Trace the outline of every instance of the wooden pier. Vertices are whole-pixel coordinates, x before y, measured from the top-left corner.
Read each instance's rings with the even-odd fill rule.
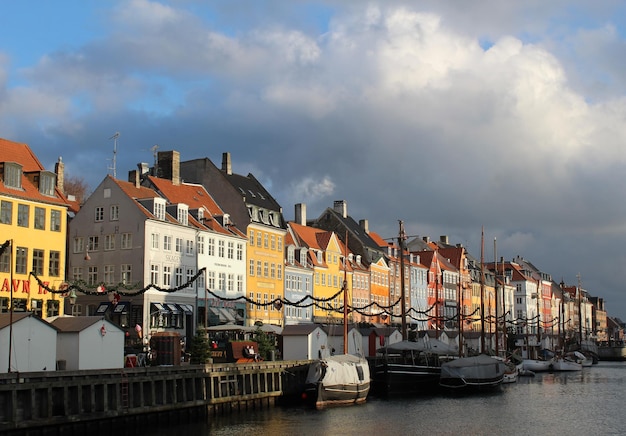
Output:
[[[100,434],[99,429],[106,429],[102,434],[110,434],[113,428],[126,428],[130,425],[145,425],[162,424],[255,408],[270,407],[282,398],[299,394],[309,366],[309,361],[278,361],[240,364],[223,364],[128,368],[114,370],[60,371],[0,374],[0,434],[50,435],[55,434],[77,434],[89,431],[91,435]]]

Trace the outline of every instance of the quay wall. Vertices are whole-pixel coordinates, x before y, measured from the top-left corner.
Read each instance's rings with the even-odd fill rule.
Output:
[[[608,346],[598,347],[597,351],[600,360],[605,361],[626,361],[626,345],[617,345],[615,346]]]
[[[148,367],[102,370],[33,372],[0,374],[0,433],[5,434],[51,434],[82,434],[86,431],[99,435],[96,430],[104,425],[106,435],[117,425],[157,424],[164,420],[188,420],[195,417],[227,413],[251,408],[270,407],[283,398],[298,395],[303,385],[310,361],[276,361],[239,364],[227,363],[219,364]]]

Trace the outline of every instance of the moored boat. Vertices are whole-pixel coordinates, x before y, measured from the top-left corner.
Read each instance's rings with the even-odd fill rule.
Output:
[[[305,400],[319,409],[331,406],[357,404],[365,402],[370,389],[370,373],[367,360],[362,357],[346,354],[339,354],[316,360],[311,363],[305,384]]]
[[[501,361],[486,355],[477,355],[479,356],[466,357],[453,360],[442,364],[441,369],[440,386],[451,389],[487,389],[494,388],[500,385],[503,381],[506,365]]]
[[[582,371],[582,364],[573,359],[566,356],[565,357],[561,356],[557,356],[552,360],[551,371]]]
[[[523,359],[523,369],[527,371],[532,371],[533,373],[542,372],[546,372],[551,371],[552,359],[548,360],[534,359]]]
[[[372,393],[383,396],[415,395],[431,393],[438,388],[441,372],[441,362],[446,360],[446,356],[451,356],[459,352],[438,339],[429,339],[426,335],[423,340],[413,341],[404,340],[379,349],[373,366],[372,383]]]

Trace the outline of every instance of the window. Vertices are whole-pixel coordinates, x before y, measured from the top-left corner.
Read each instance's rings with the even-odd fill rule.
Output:
[[[271,240],[270,238],[271,244],[270,246],[271,250],[275,250],[276,248],[276,237],[275,235],[271,235]]]
[[[197,253],[200,254],[204,254],[204,236],[198,236],[197,241]]]
[[[276,266],[273,262],[271,265],[270,276],[271,278],[275,278],[276,270]]]
[[[225,243],[223,240],[219,240],[218,243],[218,257],[223,258],[225,253]]]
[[[243,293],[243,275],[237,275],[237,292],[239,293]]]
[[[155,198],[154,205],[154,214],[156,218],[160,220],[164,220],[165,218],[165,203]]]
[[[29,223],[29,206],[24,204],[18,204],[18,210],[17,225],[23,227],[28,227]]]
[[[250,233],[249,238],[249,242],[250,246],[254,246],[254,230],[251,230]]]
[[[183,249],[183,242],[182,238],[176,238],[175,243],[175,248],[176,252],[181,253],[182,253]]]
[[[215,252],[215,242],[214,238],[210,238],[212,237],[208,238],[208,255],[210,256],[214,256]]]
[[[51,210],[50,229],[51,231],[55,231],[60,232],[61,230],[61,212],[58,210]]]
[[[122,233],[121,238],[121,249],[131,249],[132,247],[132,234],[130,233]]]
[[[56,184],[56,175],[53,173],[45,171],[47,172],[40,172],[39,177],[39,192],[44,195],[50,196],[54,196],[54,191]]]
[[[226,274],[222,272],[220,272],[218,278],[218,289],[221,290],[226,290]]]
[[[36,229],[45,230],[45,212],[46,212],[44,208],[36,207],[35,206],[34,223],[34,228]]]
[[[232,292],[234,289],[234,274],[228,274],[227,291]]]
[[[46,315],[47,317],[58,316],[59,314],[59,301],[57,300],[48,300],[46,303]]]
[[[175,271],[175,286],[178,287],[182,285],[183,283],[183,268],[176,268]]]
[[[208,274],[208,278],[207,287],[212,290],[216,289],[215,288],[215,271],[209,271]]]
[[[164,266],[163,269],[163,286],[170,286],[171,284],[171,272],[172,274],[171,266]]]
[[[27,265],[28,249],[24,247],[17,247],[15,255],[15,272],[19,274],[27,274]]]
[[[105,241],[104,250],[107,251],[115,250],[115,234],[105,235]]]
[[[4,272],[9,273],[10,269],[11,247],[8,247],[10,248],[0,255],[0,272]]]
[[[13,203],[11,202],[2,200],[1,202],[0,200],[0,223],[5,224],[12,224],[12,207]]]
[[[33,252],[32,266],[32,270],[35,274],[39,275],[43,275],[44,267],[44,251],[39,249],[34,249]]]
[[[151,284],[158,285],[159,281],[159,266],[157,265],[152,264],[151,267]]]
[[[173,238],[169,235],[165,235],[163,241],[163,250],[170,251],[171,251],[172,239]]]
[[[99,237],[97,236],[90,236],[88,239],[88,251],[92,252],[94,251],[98,251],[99,249]]]
[[[187,240],[186,243],[186,254],[189,255],[193,255],[193,240]]]
[[[243,243],[238,243],[237,246],[236,260],[242,261],[243,259]]]
[[[249,262],[249,274],[252,278],[254,275],[254,270],[255,262],[252,258]]]
[[[104,268],[104,280],[105,284],[107,284],[111,285],[115,283],[114,272],[115,268],[114,265],[105,265]]]
[[[154,249],[159,249],[159,243],[160,235],[155,233],[152,233],[151,236],[151,248]]]
[[[188,288],[193,288],[193,284],[192,280],[194,275],[194,270],[190,268],[188,268],[186,272],[186,283],[188,283]],[[199,278],[201,277],[200,275]]]
[[[87,281],[89,285],[97,285],[98,283],[98,267],[96,266],[89,266],[88,271]]]
[[[130,264],[122,264],[121,267],[121,280],[123,284],[128,284],[132,282],[132,265]]]
[[[15,163],[9,162],[5,162],[4,167],[4,185],[8,187],[16,188],[21,189],[22,187],[21,183],[22,175],[22,169],[21,165]]]
[[[264,277],[268,277],[269,275],[269,264],[268,262],[264,262],[264,270],[263,268],[264,273]]]
[[[264,243],[263,247],[267,249],[268,247],[268,240],[269,236],[266,232],[264,235]]]
[[[234,257],[234,242],[229,241],[228,243],[228,247],[227,254],[228,259],[233,259]]]
[[[116,221],[119,220],[119,205],[111,205],[110,208],[110,215],[109,219],[112,221]]]
[[[186,207],[182,207],[182,205],[178,205],[180,206],[177,209],[178,219],[179,223],[183,225],[188,225],[188,210]]]
[[[60,252],[58,251],[50,251],[49,256],[49,275],[54,277],[58,277],[60,274]]]
[[[95,221],[98,222],[102,222],[104,218],[104,207],[100,206],[99,206],[95,208]]]
[[[295,259],[294,258],[294,249],[291,245],[287,250],[287,262],[290,264],[294,264]]]
[[[262,263],[261,261],[257,261],[257,276],[260,277],[262,276]]]
[[[81,267],[73,267],[72,270],[72,279],[76,281],[78,280],[82,280],[83,278],[83,268]]]
[[[40,318],[42,317],[43,307],[43,300],[37,299],[32,299],[31,302],[31,312],[36,316]]]
[[[261,247],[262,243],[262,235],[260,231],[257,231],[257,246],[260,247]]]

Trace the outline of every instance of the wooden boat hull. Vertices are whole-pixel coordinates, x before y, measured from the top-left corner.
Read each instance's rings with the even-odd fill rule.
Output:
[[[370,390],[370,373],[367,359],[350,355],[336,355],[312,362],[308,373],[304,392],[306,401],[320,409],[332,406],[337,406],[357,404],[365,402]]]
[[[398,396],[427,394],[431,393],[438,388],[441,372],[441,367],[435,366],[411,365],[388,363],[382,363],[376,365],[374,369],[373,384],[373,392],[382,396]]]

